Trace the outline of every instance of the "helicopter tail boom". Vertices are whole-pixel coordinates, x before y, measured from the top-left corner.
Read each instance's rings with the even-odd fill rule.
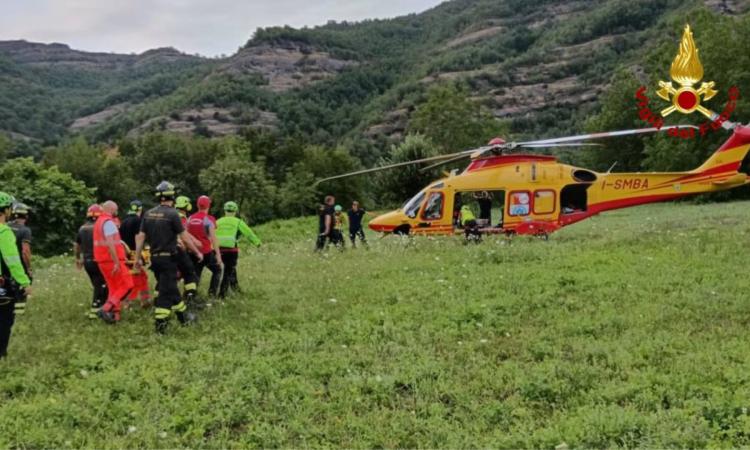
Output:
[[[699,167],[690,173],[707,175],[730,172],[737,172],[750,149],[750,127],[742,126],[736,126],[732,135],[724,144]]]

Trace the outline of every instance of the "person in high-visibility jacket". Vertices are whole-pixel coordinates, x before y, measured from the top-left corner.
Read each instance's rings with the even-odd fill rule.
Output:
[[[17,314],[21,315],[25,312],[26,298],[30,293],[30,287],[31,281],[24,270],[18,250],[14,232],[7,224],[15,198],[4,192],[0,192],[0,359],[5,358],[11,334],[11,330]]]
[[[474,213],[468,205],[462,205],[460,212],[460,218],[461,224],[464,228],[465,236],[467,240],[472,240],[472,239],[477,241],[481,239],[481,233]]]
[[[243,219],[237,217],[239,207],[233,200],[225,203],[224,208],[225,216],[217,220],[216,235],[219,243],[222,260],[224,263],[224,271],[219,293],[219,298],[225,298],[230,288],[239,292],[239,288],[236,270],[239,254],[238,241],[243,236],[247,237],[253,245],[257,247],[261,245],[261,241]]]
[[[25,203],[16,202],[12,208],[13,219],[8,225],[14,232],[16,236],[18,250],[26,273],[33,284],[33,277],[31,264],[32,252],[31,248],[32,236],[31,229],[27,225],[30,209]]]
[[[130,272],[126,265],[127,256],[124,247],[121,243],[120,233],[114,219],[117,213],[118,207],[114,201],[107,201],[102,204],[103,213],[97,219],[94,226],[93,236],[94,240],[94,258],[97,263],[104,278],[108,289],[108,298],[104,305],[96,314],[107,323],[117,323],[120,319],[121,303],[128,295],[134,286]]]

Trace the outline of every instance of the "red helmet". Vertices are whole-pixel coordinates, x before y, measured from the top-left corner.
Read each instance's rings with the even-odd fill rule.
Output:
[[[208,196],[202,195],[197,200],[197,205],[199,209],[206,209],[210,208],[211,204],[211,200]]]
[[[94,217],[99,217],[103,212],[103,211],[102,207],[98,204],[93,204],[88,207],[87,213],[87,217],[91,218]]]
[[[497,145],[502,145],[506,143],[506,141],[499,137],[495,137],[489,141],[488,145],[492,146]]]

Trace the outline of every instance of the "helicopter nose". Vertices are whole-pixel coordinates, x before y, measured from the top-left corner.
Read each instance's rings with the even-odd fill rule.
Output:
[[[395,229],[398,224],[394,221],[396,214],[397,215],[395,211],[379,216],[369,221],[368,225],[370,229],[377,232],[381,232],[386,233],[391,232]]]

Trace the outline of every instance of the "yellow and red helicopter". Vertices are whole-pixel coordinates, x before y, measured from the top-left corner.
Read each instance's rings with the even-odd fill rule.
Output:
[[[443,235],[459,232],[457,216],[464,199],[469,193],[494,203],[495,209],[501,208],[501,218],[493,225],[491,217],[480,218],[481,232],[545,236],[559,229],[605,211],[699,194],[726,190],[750,183],[749,175],[739,172],[741,163],[750,149],[750,127],[726,122],[725,127],[734,130],[730,138],[698,168],[686,172],[602,173],[561,163],[554,156],[519,153],[520,149],[597,145],[586,141],[611,137],[668,131],[675,128],[697,128],[691,124],[608,132],[516,143],[494,139],[486,146],[456,153],[373,168],[327,178],[319,182],[415,164],[437,162],[428,168],[469,158],[471,163],[460,173],[454,171],[445,177],[430,184],[398,209],[377,217],[368,223],[372,230],[385,233]]]

